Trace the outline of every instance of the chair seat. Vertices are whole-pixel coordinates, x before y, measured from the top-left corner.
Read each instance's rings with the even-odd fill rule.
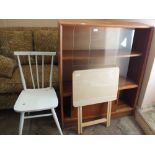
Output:
[[[55,88],[43,88],[39,89],[27,89],[22,91],[19,96],[15,104],[14,109],[17,112],[30,112],[35,111],[46,110],[57,107],[58,105],[58,101],[56,93],[54,89]]]

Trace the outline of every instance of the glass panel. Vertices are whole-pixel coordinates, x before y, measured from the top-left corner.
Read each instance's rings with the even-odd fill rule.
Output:
[[[63,53],[65,58],[63,59],[67,59],[70,61],[70,65],[74,68],[78,68],[75,66],[84,66],[80,68],[86,69],[89,68],[95,68],[112,65],[116,65],[120,67],[120,75],[126,77],[128,68],[129,61],[129,57],[127,58],[121,58],[122,56],[131,54],[131,52],[133,40],[135,29],[115,28],[97,27],[75,26],[65,26],[63,30],[63,41],[64,39],[63,46]]]

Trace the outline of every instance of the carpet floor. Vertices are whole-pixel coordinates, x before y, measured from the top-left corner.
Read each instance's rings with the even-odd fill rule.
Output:
[[[111,126],[107,128],[102,124],[92,126],[84,128],[83,131],[83,135],[143,135],[144,133],[137,123],[136,122],[133,116],[124,116],[126,117],[122,117],[116,118],[111,120]],[[45,117],[43,118],[37,118],[25,120],[23,134],[26,135],[55,135],[59,134],[55,124],[52,117]],[[18,134],[19,114],[14,112],[15,111],[8,110],[4,110],[6,111],[0,111],[0,135],[14,135]],[[73,135],[77,134],[76,127],[71,127],[63,129],[63,134],[66,135]]]

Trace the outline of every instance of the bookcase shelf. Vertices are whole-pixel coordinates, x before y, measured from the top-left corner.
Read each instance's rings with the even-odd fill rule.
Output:
[[[89,50],[91,51],[87,50],[64,50],[63,53],[63,60],[67,60],[65,61],[72,60],[77,60],[94,59],[103,59],[105,56],[108,57],[125,58],[132,57],[137,57],[142,56],[142,53],[138,51],[133,51],[130,53],[125,51],[109,50]]]
[[[119,21],[87,20],[64,20],[59,22],[59,36],[60,40],[59,55],[59,81],[60,101],[61,119],[62,127],[66,126],[68,123],[73,125],[77,119],[77,109],[73,107],[72,98],[72,75],[73,71],[77,70],[81,70],[94,68],[98,68],[110,66],[118,66],[120,69],[119,88],[118,95],[118,99],[115,101],[113,101],[112,108],[112,116],[121,116],[131,114],[134,110],[137,103],[141,88],[147,61],[154,28],[150,26],[139,23],[135,23]],[[106,103],[102,103],[84,107],[83,112],[83,118],[88,119],[100,117],[106,114]]]
[[[119,79],[119,90],[130,89],[135,88],[139,87],[137,86],[139,85],[132,81],[132,80],[121,77]]]
[[[138,86],[138,85],[132,81],[128,79],[123,78],[125,77],[120,77],[119,80],[119,90],[131,89],[139,87]],[[67,96],[71,96],[72,94],[72,83],[70,82],[65,82],[63,86],[64,86],[64,88],[63,93],[64,91],[63,95],[64,97]]]
[[[112,117],[116,117],[121,116],[132,114],[134,110],[135,109],[128,104],[122,100],[119,100],[118,104],[117,109],[116,111],[112,111]],[[65,118],[64,116],[65,126],[69,126],[73,124],[73,123],[76,124],[77,118],[78,117],[73,116],[75,117],[66,116]],[[89,115],[85,117],[84,116],[84,120],[91,120],[93,118],[94,120],[94,116],[93,115]],[[105,117],[106,115],[106,113],[104,113],[99,116],[95,118]]]

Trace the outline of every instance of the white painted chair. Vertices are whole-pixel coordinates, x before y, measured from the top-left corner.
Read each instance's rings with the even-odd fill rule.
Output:
[[[20,73],[23,86],[24,89],[20,94],[14,106],[14,109],[15,111],[20,113],[19,133],[20,134],[22,134],[23,127],[24,123],[24,119],[34,118],[41,117],[49,116],[53,115],[53,117],[54,119],[60,134],[63,134],[56,114],[55,109],[58,105],[58,99],[55,91],[53,87],[52,86],[52,78],[53,64],[53,60],[56,53],[57,52],[19,52],[17,51],[13,53],[17,56],[17,57]],[[21,61],[20,57],[22,57],[24,56],[28,57],[29,66],[31,79],[32,80],[33,88],[34,89],[28,89],[26,85],[26,82],[24,77],[24,73],[22,68]],[[49,87],[45,88],[44,87],[44,57],[46,56],[51,57],[51,67],[49,81]],[[31,115],[25,116],[25,112],[26,113],[30,114],[32,112],[43,111],[46,110],[51,110],[51,113],[47,114]],[[41,68],[42,74],[41,78],[39,78],[38,65],[38,57],[42,58],[41,59],[42,64]],[[34,73],[32,69],[31,60],[31,56],[35,57],[35,63],[36,72]],[[32,75],[36,74],[36,80],[37,86],[35,85],[34,76]],[[41,79],[41,83],[42,85],[40,88],[40,83],[39,79]]]
[[[117,98],[118,87],[119,77],[119,68],[117,67],[110,67],[108,68],[93,69],[74,71],[73,74],[73,106],[78,108],[77,117],[78,115],[78,134],[82,134],[82,128],[88,126],[100,123],[102,123],[106,122],[106,127],[110,126],[111,114],[112,101],[116,100]],[[82,107],[85,106],[99,103],[103,103],[104,102],[108,102],[107,111],[107,117],[105,118],[87,122],[83,122],[82,117]]]

